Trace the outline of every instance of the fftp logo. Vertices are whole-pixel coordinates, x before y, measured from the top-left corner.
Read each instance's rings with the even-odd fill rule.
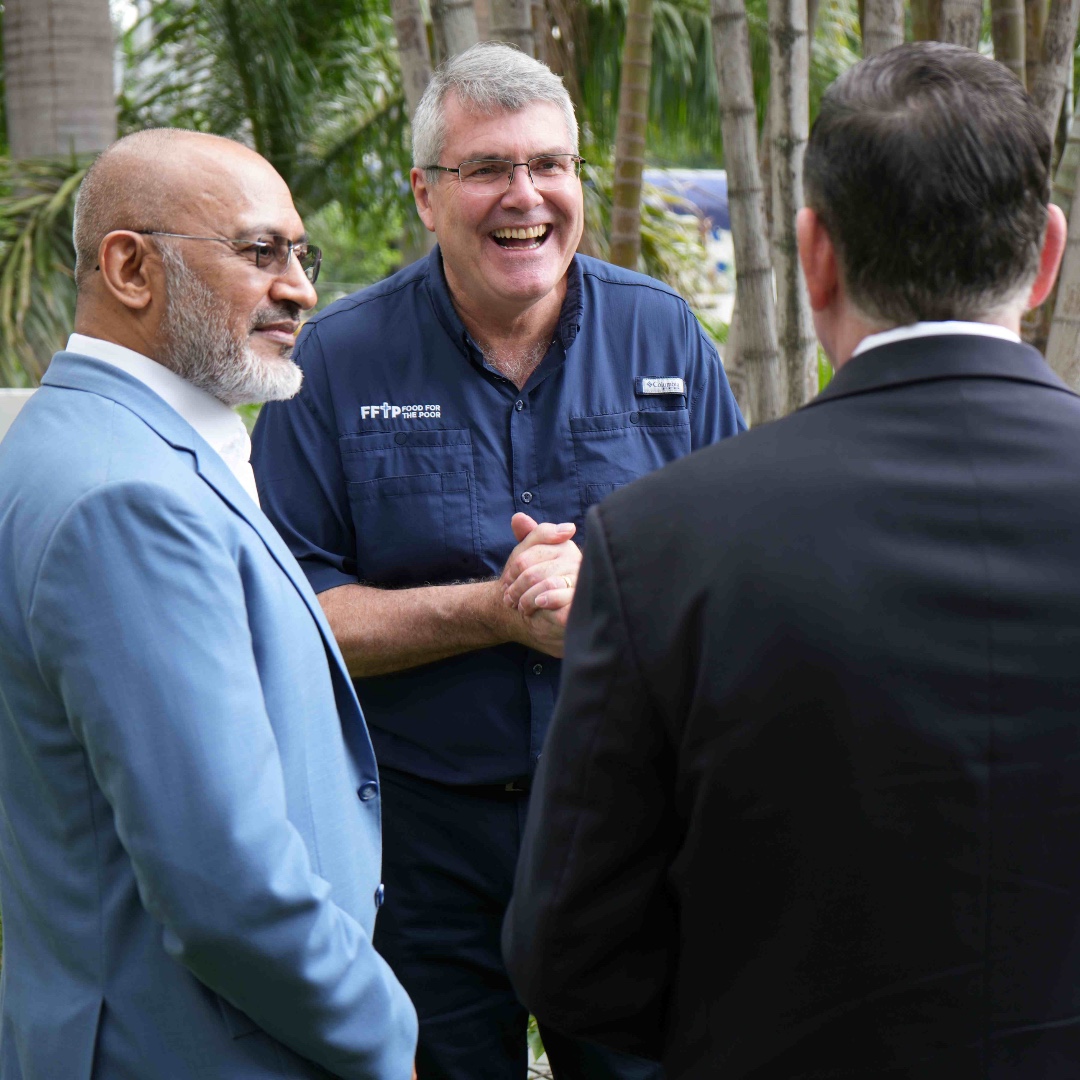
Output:
[[[441,418],[441,405],[417,404],[396,405],[384,401],[382,404],[361,405],[361,419],[392,419],[401,418],[407,420],[422,418]]]

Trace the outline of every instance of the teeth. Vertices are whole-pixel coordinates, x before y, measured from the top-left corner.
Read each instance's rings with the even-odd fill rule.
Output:
[[[548,225],[538,225],[526,228],[505,228],[494,230],[492,235],[497,238],[508,239],[533,239],[541,237],[545,235],[548,228]]]

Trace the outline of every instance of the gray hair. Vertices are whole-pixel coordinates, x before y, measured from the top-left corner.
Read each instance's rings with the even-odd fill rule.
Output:
[[[445,101],[451,92],[466,109],[485,114],[503,110],[516,112],[536,102],[552,102],[562,111],[574,153],[578,152],[578,127],[571,99],[561,79],[546,66],[511,46],[500,42],[481,42],[443,62],[433,74],[416,109],[412,122],[413,164],[422,168],[437,164],[446,140]],[[435,182],[438,173],[430,169],[429,182]]]

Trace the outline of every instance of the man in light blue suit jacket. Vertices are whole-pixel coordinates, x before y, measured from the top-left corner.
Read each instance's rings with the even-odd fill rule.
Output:
[[[84,183],[77,210],[77,332],[0,446],[0,892],[5,934],[0,1003],[1,1080],[148,1080],[306,1078],[410,1080],[417,1024],[411,1002],[370,942],[381,891],[378,775],[362,714],[320,607],[297,564],[257,506],[232,404],[294,393],[300,376],[288,356],[299,312],[313,304],[318,251],[308,246],[285,183],[261,157],[228,140],[162,130],[132,136],[105,152]]]

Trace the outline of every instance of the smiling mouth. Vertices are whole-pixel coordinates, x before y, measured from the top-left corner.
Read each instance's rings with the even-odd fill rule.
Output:
[[[545,241],[550,231],[550,225],[544,224],[534,226],[496,229],[490,234],[492,239],[501,247],[511,250],[532,250],[540,247]]]

